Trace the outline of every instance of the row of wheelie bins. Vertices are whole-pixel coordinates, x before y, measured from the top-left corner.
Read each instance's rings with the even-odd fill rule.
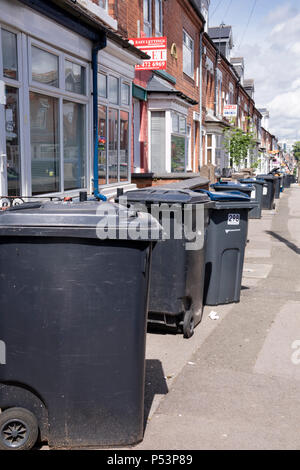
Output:
[[[142,440],[144,428],[145,352],[147,326],[165,326],[181,331],[186,338],[192,337],[196,325],[201,321],[203,306],[239,302],[249,216],[259,217],[261,213],[259,198],[268,179],[241,182],[233,187],[221,184],[214,186],[215,191],[201,190],[178,190],[159,187],[127,192],[116,203],[82,200],[26,203],[1,212],[0,221],[0,450],[29,450],[38,442],[47,442],[50,448],[79,448],[132,445]]]

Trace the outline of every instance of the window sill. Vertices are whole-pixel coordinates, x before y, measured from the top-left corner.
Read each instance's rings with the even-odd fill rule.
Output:
[[[187,73],[183,71],[183,74],[184,78],[192,81],[195,83],[194,75],[190,75]]]

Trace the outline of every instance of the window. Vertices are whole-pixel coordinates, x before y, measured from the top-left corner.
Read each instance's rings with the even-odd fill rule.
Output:
[[[194,77],[194,42],[192,38],[184,31],[183,32],[183,71],[184,73],[192,78]]]
[[[98,111],[99,115],[98,128],[98,164],[99,184],[107,184],[117,183],[121,181],[128,181],[129,177],[130,162],[129,143],[129,130],[131,98],[131,85],[123,81],[122,77],[117,77],[108,73],[98,72]]]
[[[121,90],[121,104],[124,105],[129,105],[130,99],[130,87],[128,84],[124,83],[122,83]]]
[[[155,0],[155,36],[162,36],[163,34],[163,12],[162,8],[163,8],[162,4],[162,0]]]
[[[109,100],[111,103],[118,104],[119,100],[119,79],[115,77],[111,76],[109,82]]]
[[[17,52],[17,36],[13,33],[2,28],[1,35],[2,42],[3,62],[3,73],[4,77],[12,79],[18,79],[18,75]]]
[[[234,101],[234,87],[232,83],[230,81],[229,86],[229,104],[235,104]]]
[[[66,59],[65,64],[65,86],[66,90],[77,94],[81,94],[86,95],[85,84],[86,84],[85,77],[85,67],[72,62]]]
[[[144,28],[144,33],[146,37],[151,37],[152,35],[152,0],[143,0],[143,8]]]
[[[20,195],[20,153],[19,130],[19,108],[18,89],[10,86],[6,86],[5,95],[6,93],[5,118],[6,148],[7,160],[8,191],[8,196],[15,196]]]
[[[50,86],[59,88],[59,61],[58,56],[41,49],[35,46],[32,46],[31,51],[32,78],[33,81],[41,83]]]
[[[165,112],[163,111],[152,111],[151,114],[151,170],[158,173],[161,172],[165,172],[165,167],[166,147],[165,142],[166,136],[165,131],[166,133]]]
[[[99,184],[106,184],[106,175],[107,171],[106,167],[107,157],[106,159],[107,147],[107,108],[102,105],[98,105],[98,120],[99,118],[98,127],[98,166]]]
[[[188,142],[186,117],[176,113],[172,112],[172,123],[171,146],[171,172],[183,172],[186,170],[186,166]]]
[[[120,181],[128,181],[129,161],[129,154],[128,149],[129,151],[128,145],[129,141],[128,137],[129,127],[129,113],[124,111],[120,111]]]
[[[63,143],[64,147],[64,190],[71,190],[85,187],[85,181],[84,177],[85,173],[85,125],[85,107],[83,104],[75,103],[68,101],[63,101],[63,135],[64,139]]]
[[[55,192],[60,191],[60,164],[59,127],[59,102],[57,98],[52,97],[33,92],[30,92],[30,123],[31,145],[31,163],[32,185],[32,195]]]
[[[118,114],[117,110],[113,109],[109,109],[109,120],[108,118],[109,126],[109,160],[109,166],[108,171],[109,183],[113,183],[118,181]]]
[[[207,152],[207,163],[212,163],[212,146],[213,148],[212,139],[212,134],[207,134],[207,146],[206,144]]]
[[[107,10],[108,2],[107,0],[99,0],[99,6],[106,10]]]
[[[99,73],[98,76],[98,93],[100,97],[107,98],[107,76],[101,73]]]

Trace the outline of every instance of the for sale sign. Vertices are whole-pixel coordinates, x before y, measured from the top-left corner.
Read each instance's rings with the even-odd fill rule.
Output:
[[[236,117],[237,115],[237,105],[224,105],[223,114],[224,117]]]
[[[146,60],[140,65],[136,65],[135,70],[165,70],[167,63],[167,37],[155,37],[149,38],[143,37],[145,38],[133,38],[129,39],[130,43],[150,56],[150,60]]]

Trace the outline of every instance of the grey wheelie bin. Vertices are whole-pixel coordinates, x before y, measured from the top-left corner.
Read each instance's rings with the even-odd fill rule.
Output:
[[[53,448],[74,448],[94,446],[130,445],[143,439],[143,427],[146,322],[148,303],[149,270],[153,243],[148,228],[150,218],[153,227],[158,222],[147,214],[129,213],[126,209],[115,204],[87,201],[79,203],[31,203],[0,213],[0,338],[6,349],[6,361],[0,367],[0,449],[25,449],[33,447],[38,435]],[[132,239],[126,234],[131,224],[139,224],[140,238]]]
[[[244,179],[240,179],[239,181],[243,184],[251,184],[254,188],[254,189],[251,193],[251,200],[257,202],[257,206],[250,209],[249,214],[249,219],[261,219],[262,207],[263,192],[264,180],[262,179],[246,178]]]
[[[276,182],[278,178],[278,177],[269,174],[267,175],[262,174],[257,176],[257,179],[263,179],[265,183],[263,189],[263,195],[262,208],[267,210],[271,210],[275,208],[275,201],[274,203],[275,195]]]
[[[215,306],[215,305],[239,302],[240,296],[245,247],[247,242],[248,216],[249,211],[257,204],[246,195],[238,192],[208,192],[206,191],[214,205],[209,210],[209,223],[207,233],[207,240],[205,254],[205,271],[204,304]]]
[[[208,222],[207,204],[211,204],[209,197],[203,193],[198,193],[188,190],[177,190],[157,187],[131,191],[127,192],[119,201],[141,210],[141,203],[145,210],[152,213],[156,217],[163,228],[169,235],[163,243],[157,243],[153,251],[151,274],[148,322],[149,326],[155,326],[166,327],[175,331],[183,331],[184,337],[188,338],[192,336],[195,326],[201,321],[203,308],[204,268],[205,244],[205,233]]]

